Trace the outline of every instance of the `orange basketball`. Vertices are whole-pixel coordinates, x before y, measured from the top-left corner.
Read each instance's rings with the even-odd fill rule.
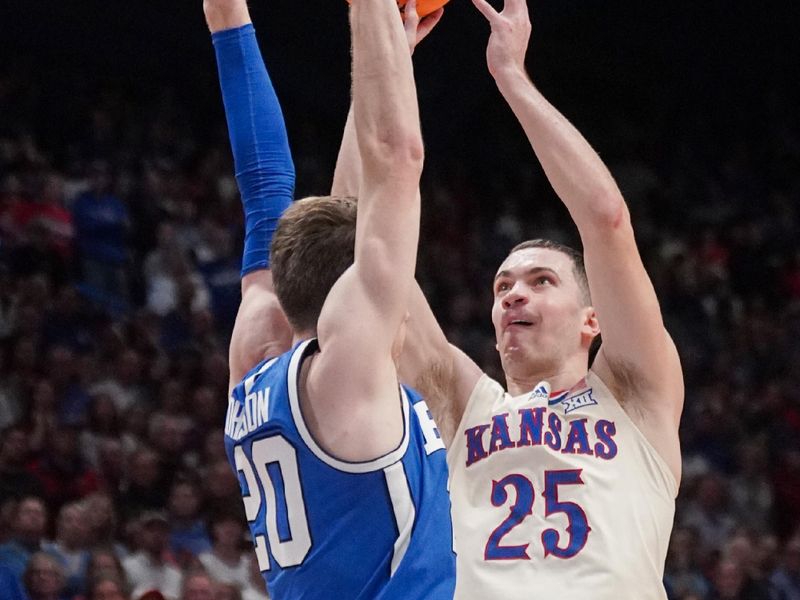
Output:
[[[420,18],[422,18],[435,11],[446,4],[450,0],[417,0],[417,12]],[[406,5],[406,0],[397,0],[398,6],[402,8]],[[349,4],[352,0],[347,0]]]
[[[417,12],[420,18],[422,18],[435,11],[446,4],[449,0],[417,0]],[[407,0],[398,0],[397,3],[401,8],[405,6]]]

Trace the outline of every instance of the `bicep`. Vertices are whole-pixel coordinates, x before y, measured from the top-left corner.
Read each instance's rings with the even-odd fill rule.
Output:
[[[415,284],[410,297],[407,338],[400,357],[399,368],[401,380],[421,393],[432,413],[446,444],[451,441],[462,415],[472,389],[482,373],[480,369],[468,356],[448,342],[419,285]]]

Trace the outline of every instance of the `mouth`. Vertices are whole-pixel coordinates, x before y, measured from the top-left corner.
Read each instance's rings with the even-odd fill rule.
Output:
[[[510,330],[520,328],[531,328],[535,324],[531,321],[523,319],[515,319],[510,321],[506,325],[505,329]]]

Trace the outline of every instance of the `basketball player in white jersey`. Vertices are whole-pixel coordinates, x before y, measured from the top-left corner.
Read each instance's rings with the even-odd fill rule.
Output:
[[[472,0],[492,26],[486,60],[499,88],[523,127],[553,187],[572,215],[583,242],[584,254],[552,242],[536,240],[516,246],[496,272],[492,318],[509,391],[485,375],[466,355],[448,344],[419,288],[414,289],[407,342],[401,358],[401,376],[425,395],[447,445],[458,564],[456,598],[557,598],[565,600],[666,599],[662,577],[680,475],[678,427],[683,401],[683,380],[677,352],[663,325],[657,298],[637,251],[627,207],[607,168],[577,130],[540,95],[523,68],[531,28],[525,0],[507,0],[501,13],[482,0]],[[335,193],[342,193],[356,178],[346,132],[334,182]],[[589,370],[590,348],[602,329],[603,343]]]

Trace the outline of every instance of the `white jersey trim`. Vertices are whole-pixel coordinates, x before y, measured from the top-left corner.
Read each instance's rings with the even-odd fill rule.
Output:
[[[668,479],[668,484],[672,488],[666,491],[671,495],[670,500],[674,500],[677,496],[679,491],[679,485],[673,473],[662,456],[653,446],[636,424],[616,397],[611,391],[599,375],[590,369],[587,375],[587,384],[591,377],[602,389],[602,391],[615,401],[619,407],[621,412],[627,420],[633,431],[635,431],[642,443],[648,450],[663,472]]]
[[[401,461],[385,468],[384,472],[388,491],[390,496],[396,524],[398,529],[398,536],[394,545],[391,567],[391,577],[395,574],[403,559],[410,543],[416,514],[404,466]]]
[[[316,342],[316,337],[300,343],[295,350],[290,360],[287,381],[289,399],[293,420],[301,438],[315,456],[330,467],[344,472],[357,474],[379,471],[401,460],[407,451],[410,436],[409,417],[409,400],[404,389],[399,385],[401,407],[403,414],[403,436],[397,448],[387,454],[373,460],[361,462],[350,462],[342,460],[330,455],[318,445],[309,431],[302,414],[299,400],[298,383],[300,368],[306,349],[312,342]]]

